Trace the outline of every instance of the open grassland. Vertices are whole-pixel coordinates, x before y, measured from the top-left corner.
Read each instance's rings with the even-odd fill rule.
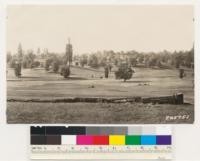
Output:
[[[8,98],[49,98],[71,97],[75,96],[84,97],[93,97],[98,96],[111,97],[134,96],[141,96],[145,97],[160,96],[172,95],[172,94],[180,92],[184,94],[186,103],[187,102],[193,103],[194,99],[193,81],[193,77],[188,74],[186,78],[182,79],[178,78],[178,70],[157,70],[142,68],[135,68],[136,73],[132,76],[134,77],[126,82],[121,81],[114,78],[114,73],[111,73],[108,79],[103,78],[103,79],[100,78],[104,73],[100,71],[77,68],[73,67],[72,70],[72,74],[70,78],[64,79],[61,75],[44,71],[44,69],[29,69],[23,70],[22,78],[15,78],[11,69],[8,73],[7,84],[7,94]]]
[[[22,78],[16,78],[14,75],[13,69],[8,69],[7,76],[7,97],[10,99],[20,98],[25,99],[32,98],[47,99],[73,97],[128,97],[139,96],[143,97],[162,96],[172,95],[175,93],[183,93],[185,102],[190,103],[190,105],[185,104],[183,105],[157,105],[136,103],[132,104],[126,103],[116,104],[106,103],[38,103],[32,102],[28,103],[18,102],[8,102],[7,111],[7,121],[10,123],[173,123],[190,123],[193,121],[194,109],[194,88],[193,79],[194,77],[192,71],[187,71],[185,78],[180,79],[178,70],[168,70],[141,68],[136,68],[132,78],[126,82],[114,79],[114,72],[110,73],[109,79],[101,78],[105,75],[102,69],[92,69],[76,67],[71,67],[71,77],[65,80],[61,75],[45,71],[44,69],[22,69]],[[170,121],[166,121],[165,118],[168,115],[190,115],[189,119],[183,120],[182,119]]]

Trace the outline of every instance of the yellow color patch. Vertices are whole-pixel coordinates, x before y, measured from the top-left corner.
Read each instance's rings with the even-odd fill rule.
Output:
[[[125,145],[125,135],[110,135],[109,138],[109,145]]]

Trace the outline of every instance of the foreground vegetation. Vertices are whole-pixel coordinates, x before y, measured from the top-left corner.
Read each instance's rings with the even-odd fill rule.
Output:
[[[123,103],[119,104],[111,103],[19,103],[15,102],[13,103],[9,102],[7,106],[7,122],[10,123],[73,123],[82,124],[86,123],[93,124],[95,123],[100,124],[104,123],[121,124],[134,124],[143,123],[150,124],[167,123],[192,123],[194,119],[194,110],[193,105],[176,105],[160,104],[152,105],[154,104],[131,103]],[[167,119],[168,116],[183,116],[180,118],[175,118],[172,120]],[[183,118],[186,114],[187,118]]]

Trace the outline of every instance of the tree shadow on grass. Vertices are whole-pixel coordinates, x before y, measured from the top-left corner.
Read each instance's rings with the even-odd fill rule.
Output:
[[[32,77],[28,76],[22,76],[18,78],[17,77],[12,79],[7,79],[7,81],[39,81],[36,79],[42,78],[37,76],[36,77],[30,76]]]
[[[22,78],[27,79],[33,79],[42,78],[38,76],[21,76],[20,79],[24,79]]]
[[[70,77],[66,78],[61,79],[63,80],[89,80],[89,79],[82,77]]]
[[[46,82],[50,81],[54,82],[52,81],[58,81],[56,82],[61,81],[67,80],[65,81],[70,80],[90,80],[86,78],[77,77],[69,78],[53,79],[49,79],[45,78],[44,79],[39,77],[38,79],[33,79],[36,77],[32,78],[24,79],[20,79],[6,80],[10,82],[26,81],[46,81]]]
[[[125,82],[123,83],[149,83],[153,81],[138,81],[128,80]]]

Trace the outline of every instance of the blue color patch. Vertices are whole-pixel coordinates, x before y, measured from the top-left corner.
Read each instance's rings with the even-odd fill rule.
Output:
[[[142,135],[141,138],[141,145],[156,145],[156,136],[154,135]]]

